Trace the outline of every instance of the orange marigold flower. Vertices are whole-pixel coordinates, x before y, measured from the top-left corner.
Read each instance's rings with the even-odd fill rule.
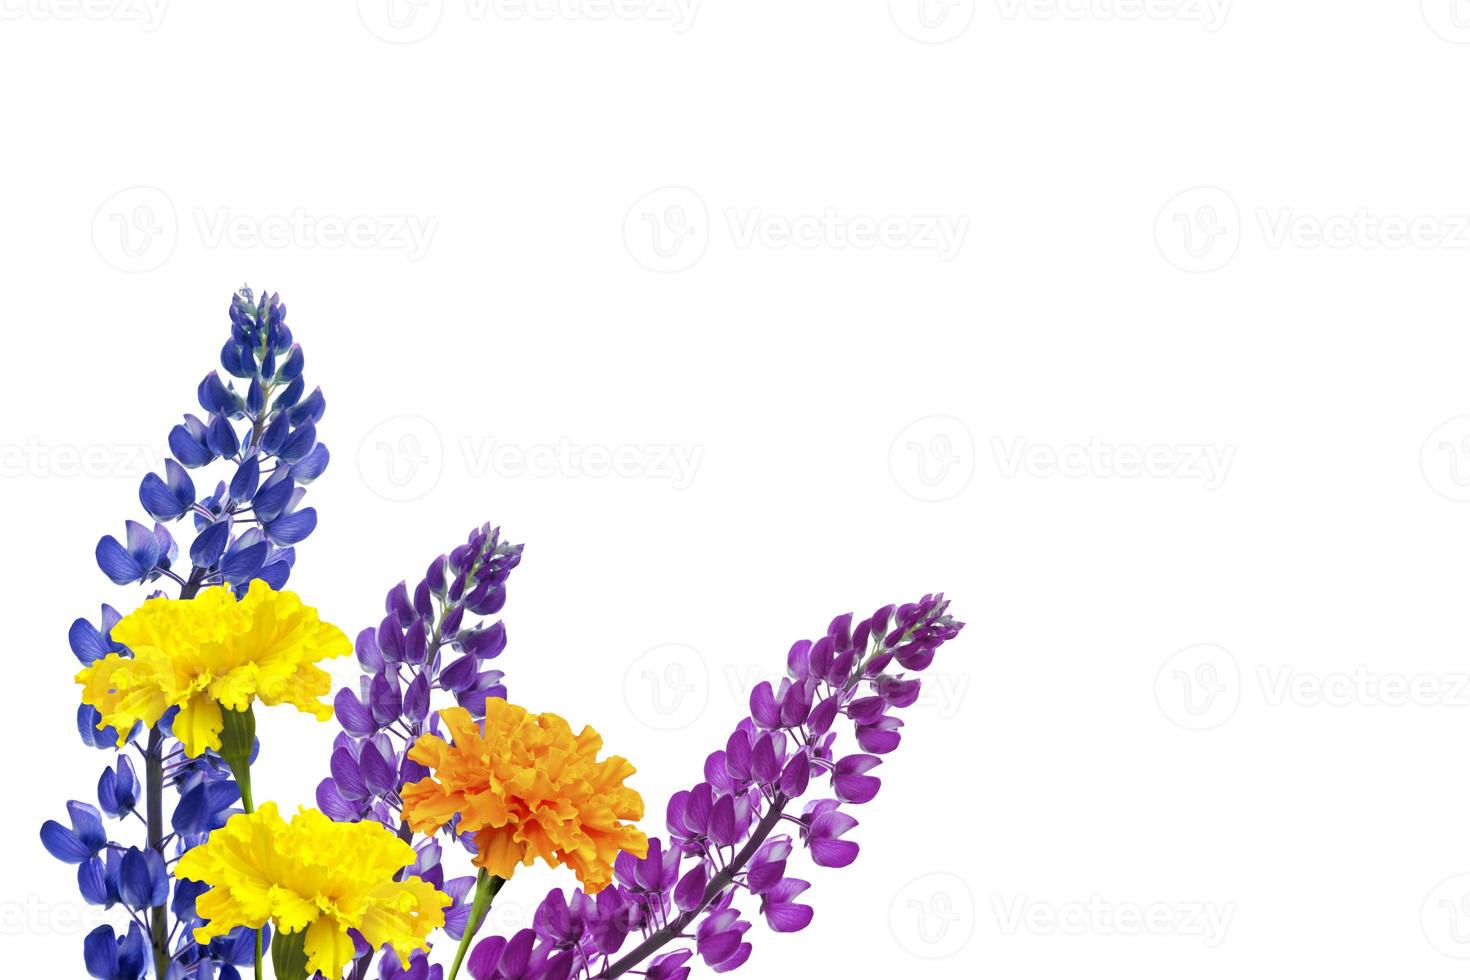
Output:
[[[433,833],[459,815],[458,831],[474,832],[479,853],[473,862],[491,874],[509,879],[518,864],[531,865],[538,857],[553,866],[570,865],[587,894],[595,894],[611,882],[613,861],[621,850],[642,858],[647,854],[648,838],[636,827],[619,821],[642,819],[644,808],[640,795],[622,784],[636,770],[624,757],[596,760],[603,740],[590,726],[575,736],[566,720],[554,714],[533,714],[500,698],[487,699],[483,726],[461,707],[439,712],[454,740],[452,745],[432,734],[420,737],[408,757],[430,768],[432,776],[403,787],[403,816],[416,832]]]

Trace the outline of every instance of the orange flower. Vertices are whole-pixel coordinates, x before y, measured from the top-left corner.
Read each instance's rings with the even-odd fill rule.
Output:
[[[463,708],[448,708],[439,713],[453,737],[453,745],[432,734],[420,737],[408,757],[430,768],[432,776],[403,787],[403,815],[415,832],[433,833],[459,815],[458,832],[474,831],[479,853],[473,862],[491,874],[508,880],[518,864],[531,865],[538,857],[553,866],[570,865],[587,894],[595,894],[611,881],[613,861],[621,850],[645,858],[648,838],[634,826],[619,821],[642,819],[644,807],[640,795],[622,784],[636,770],[627,760],[616,756],[596,761],[603,740],[590,726],[575,736],[565,719],[553,714],[534,715],[499,698],[488,699],[483,727]]]

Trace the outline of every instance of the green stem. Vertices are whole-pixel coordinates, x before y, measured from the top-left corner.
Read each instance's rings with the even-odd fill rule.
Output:
[[[481,927],[489,911],[494,898],[507,879],[489,875],[482,867],[477,875],[475,895],[468,920],[451,969],[448,975],[448,980],[455,980],[475,936]]]
[[[240,712],[221,707],[224,724],[221,734],[222,749],[220,753],[230,768],[240,791],[243,810],[247,815],[255,812],[251,783],[250,758],[254,748],[255,734],[255,721],[252,705]],[[254,957],[254,980],[264,980],[263,959],[263,930],[255,930]]]

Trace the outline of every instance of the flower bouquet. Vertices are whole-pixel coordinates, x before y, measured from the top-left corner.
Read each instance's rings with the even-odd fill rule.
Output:
[[[960,630],[941,594],[832,620],[821,636],[791,645],[780,685],[759,684],[723,746],[708,755],[700,781],[668,800],[661,836],[639,829],[645,810],[629,760],[605,753],[596,730],[509,701],[503,672],[490,666],[508,645],[500,613],[523,550],[487,524],[429,563],[421,581],[389,590],[382,620],[349,637],[286,587],[301,544],[318,523],[303,497],[330,462],[316,431],[326,406],[320,388],[307,394],[302,347],[294,342],[280,298],[242,290],[233,297],[220,366],[198,385],[200,415],[188,414],[169,434],[165,472],[144,477],[138,495],[152,526],[134,521],[96,546],[96,563],[111,581],[147,589],[140,606],[74,622],[68,640],[81,665],[77,732],[108,757],[93,802],[70,800],[65,821],[46,820],[39,837],[53,857],[74,866],[84,901],[115,912],[115,922],[87,934],[82,951],[86,972],[99,980],[238,980],[241,976],[367,980],[569,980],[640,975],[651,980],[681,980],[700,968],[725,973],[747,962],[756,918],[778,933],[802,930],[814,916],[788,863],[843,869],[858,857],[853,811],[874,799],[881,785],[874,771],[901,742],[900,711],[913,704],[936,650]],[[340,727],[312,809],[258,800],[255,768],[270,707],[289,706]],[[520,867],[538,863],[569,870],[577,883],[544,896],[529,927],[508,936],[482,935],[488,911]],[[362,669],[358,684],[336,691],[322,662],[353,654]],[[223,471],[212,492],[202,495],[195,476],[210,468]],[[175,535],[191,529],[186,559]]]

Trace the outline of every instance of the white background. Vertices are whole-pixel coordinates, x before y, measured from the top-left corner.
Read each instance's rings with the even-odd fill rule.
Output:
[[[1198,0],[912,0],[494,5],[458,0],[403,6],[269,2],[144,6],[141,0],[0,0],[5,145],[0,240],[8,366],[0,392],[6,537],[7,869],[2,886],[7,969],[81,975],[80,938],[96,921],[35,832],[72,797],[90,799],[105,756],[77,743],[67,625],[105,599],[131,608],[141,593],[109,586],[90,558],[97,538],[140,514],[135,489],[223,343],[232,288],[279,289],[329,408],[320,429],[334,463],[308,497],[322,515],[292,585],[351,633],[379,618],[383,592],[488,519],[528,546],[505,609],[511,698],[594,726],[635,764],[656,832],[668,793],[692,782],[743,711],[744,692],[833,616],[944,589],[969,627],[943,654],[856,833],[864,854],[848,870],[809,869],[816,923],[797,937],[755,929],[749,976],[1055,977],[1461,976],[1470,950],[1466,759],[1470,416],[1464,97],[1470,72],[1470,5],[1462,1],[1227,3]],[[325,767],[332,726],[270,711],[257,796],[308,804]],[[558,876],[532,872],[504,891],[496,923],[513,929]],[[599,471],[596,455],[622,449],[622,472]]]

